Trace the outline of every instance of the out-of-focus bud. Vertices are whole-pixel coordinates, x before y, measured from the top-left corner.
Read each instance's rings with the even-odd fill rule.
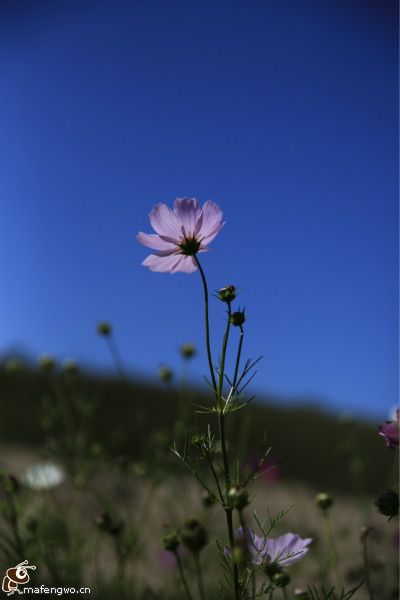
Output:
[[[14,358],[10,358],[6,361],[4,366],[5,370],[9,373],[14,373],[19,372],[21,371],[23,367],[23,363],[22,362],[19,358],[15,357]]]
[[[165,550],[175,553],[180,543],[180,540],[177,534],[174,530],[170,529],[164,533],[162,539],[162,543]]]
[[[42,355],[39,359],[39,365],[42,370],[47,373],[50,373],[54,371],[55,365],[55,361],[52,355],[46,353]]]
[[[189,360],[195,356],[197,352],[197,349],[195,345],[190,343],[185,343],[187,344],[183,344],[180,348],[180,353],[183,358],[187,360]]]
[[[111,324],[106,321],[100,321],[97,325],[97,333],[101,336],[107,337],[107,336],[111,335],[112,332],[112,328]]]
[[[281,571],[272,576],[272,580],[275,585],[279,587],[283,587],[287,586],[290,582],[290,576],[285,572]]]
[[[234,285],[226,285],[219,290],[218,295],[220,300],[229,304],[231,302],[235,299],[236,295],[236,289]]]
[[[208,508],[214,505],[216,501],[216,500],[215,496],[206,490],[203,490],[201,494],[201,501],[204,507]]]
[[[235,485],[230,488],[228,495],[228,500],[230,505],[233,508],[240,510],[249,504],[249,500],[248,493],[246,489],[239,485]]]
[[[373,528],[365,526],[362,526],[359,531],[360,539],[361,542],[363,542],[369,537],[372,532],[373,534]]]
[[[66,359],[63,363],[63,370],[66,375],[73,376],[77,375],[78,371],[78,366],[76,362],[72,359]]]
[[[16,494],[20,491],[21,487],[21,485],[17,477],[12,474],[9,475],[5,477],[5,486],[7,491],[11,494]]]
[[[294,591],[294,596],[299,600],[311,600],[311,598],[309,593],[307,590],[299,588],[296,588]]]
[[[277,562],[266,562],[264,566],[264,571],[272,580],[272,578],[275,574],[280,573],[282,569],[281,568]]]
[[[386,490],[374,503],[377,508],[378,508],[378,512],[383,515],[389,517],[389,520],[398,514],[399,510],[399,497],[397,493],[392,490]]]
[[[238,327],[242,326],[246,319],[245,311],[243,310],[239,310],[231,314],[230,320],[232,325],[234,326],[238,326]]]
[[[158,373],[160,379],[163,383],[168,384],[172,380],[173,374],[172,370],[168,367],[168,366],[164,365],[159,368]]]
[[[316,495],[315,500],[316,505],[323,511],[327,511],[332,505],[333,501],[332,497],[328,494],[323,492]]]
[[[194,434],[191,438],[190,442],[191,442],[192,445],[201,450],[204,447],[205,437],[203,434]]]
[[[136,476],[140,477],[144,477],[147,473],[147,467],[146,463],[142,461],[143,462],[138,461],[140,462],[135,462],[133,465],[133,471]]]
[[[112,518],[110,514],[105,512],[98,516],[95,522],[96,526],[99,530],[104,532],[114,537],[118,537],[122,532],[124,528],[124,525],[122,521],[116,521]]]
[[[193,518],[186,522],[183,529],[181,534],[181,538],[183,543],[191,552],[196,553],[200,552],[207,542],[208,537],[205,528],[197,519]]]

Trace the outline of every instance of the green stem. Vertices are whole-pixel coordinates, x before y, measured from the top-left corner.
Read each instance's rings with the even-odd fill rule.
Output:
[[[226,507],[225,509],[228,532],[228,535],[230,547],[233,550],[234,546],[234,540],[233,523],[232,510],[230,507]],[[238,567],[233,557],[233,552],[232,550],[231,556],[232,554],[232,571],[234,587],[235,596],[235,600],[240,600],[240,588],[238,574]]]
[[[284,600],[288,600],[288,596],[287,592],[286,587],[282,587],[282,591],[284,599]]]
[[[225,360],[230,324],[230,315],[231,313],[230,304],[228,304],[228,321],[223,342],[218,387],[215,375],[212,359],[210,343],[209,313],[208,304],[208,287],[204,272],[200,263],[195,254],[194,259],[199,270],[202,280],[204,292],[206,338],[207,352],[210,374],[214,391],[216,395],[218,413],[219,429],[224,470],[226,495],[230,488],[230,478],[226,447],[224,421],[224,416],[222,410],[222,392],[224,377]],[[227,525],[229,541],[231,549],[233,550],[234,540],[232,510],[230,507],[225,507]],[[232,571],[235,600],[240,600],[240,590],[237,565],[232,559]]]
[[[216,483],[220,501],[223,506],[224,504],[224,499],[221,488],[219,480],[213,464],[212,459],[209,455],[207,458],[209,466]]]
[[[200,263],[196,255],[193,257],[199,270],[202,280],[204,292],[205,319],[206,331],[206,344],[207,352],[210,374],[214,391],[217,392],[217,385],[214,370],[212,358],[210,340],[209,319],[208,296],[208,288],[204,272]]]
[[[240,336],[238,349],[235,368],[234,376],[232,384],[232,390],[234,394],[236,388],[238,376],[242,347],[243,342],[244,332],[242,325],[240,325]]]
[[[200,561],[200,557],[199,553],[195,553],[195,563],[196,571],[198,582],[199,595],[201,600],[205,600],[204,587],[202,572]]]
[[[188,600],[193,600],[193,597],[191,593],[184,573],[181,559],[177,551],[176,553],[176,550],[174,554],[175,556],[178,568],[182,583],[186,593]]]
[[[339,589],[340,586],[340,581],[341,579],[339,574],[338,561],[332,530],[330,517],[328,510],[324,515],[326,537],[330,555],[330,564],[332,568],[336,584]]]
[[[222,410],[222,396],[224,379],[225,371],[225,366],[226,354],[229,336],[231,321],[231,306],[228,302],[228,316],[226,328],[223,340],[222,351],[221,356],[219,376],[218,387],[218,397],[219,409]]]
[[[107,344],[117,373],[121,380],[125,380],[125,370],[121,356],[119,351],[118,346],[113,336],[109,335],[106,339],[107,339]]]
[[[373,590],[372,588],[370,576],[369,561],[367,543],[367,536],[364,536],[366,537],[362,540],[363,552],[363,556],[365,575],[365,579],[367,590],[368,590],[369,600],[374,600]]]

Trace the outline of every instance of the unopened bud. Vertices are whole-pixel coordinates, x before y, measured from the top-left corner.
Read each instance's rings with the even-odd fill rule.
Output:
[[[177,533],[173,530],[169,530],[164,533],[164,534],[162,538],[162,543],[165,550],[175,553],[180,543],[179,537],[178,537]]]
[[[183,344],[180,348],[180,353],[183,358],[188,360],[192,358],[196,355],[197,351],[196,347],[192,344],[188,343],[187,344]]]
[[[49,373],[53,372],[55,365],[55,361],[52,355],[48,354],[43,354],[39,359],[39,365],[41,369],[45,372]]]
[[[111,324],[106,321],[100,321],[97,325],[97,333],[102,336],[106,337],[112,334],[112,328]]]
[[[9,358],[6,362],[4,366],[6,371],[10,373],[16,373],[22,370],[23,366],[23,365],[22,361],[18,358],[14,357],[16,358]]]
[[[320,493],[315,497],[315,501],[317,505],[322,511],[326,511],[327,510],[332,506],[333,502],[333,500],[331,496],[326,493]]]
[[[201,495],[201,499],[202,503],[205,508],[208,508],[214,505],[216,501],[216,499],[214,495],[206,490],[203,490]]]
[[[226,286],[221,288],[218,293],[220,300],[229,304],[231,302],[235,299],[236,295],[236,289],[234,285],[228,285]]]
[[[158,372],[160,380],[162,381],[166,384],[170,383],[171,380],[173,376],[173,372],[172,371],[169,367],[165,365],[160,367]]]
[[[114,521],[110,514],[106,512],[104,512],[96,519],[95,523],[98,529],[114,537],[118,537],[122,532],[124,528],[124,524],[120,521]]]
[[[236,485],[231,487],[228,493],[228,499],[231,507],[240,510],[249,504],[248,491],[240,485]]]
[[[281,571],[272,576],[272,580],[275,585],[279,587],[283,587],[287,586],[290,582],[290,576],[285,572]]]
[[[63,363],[63,370],[67,375],[74,376],[78,373],[78,366],[76,362],[74,360],[70,359],[66,359]]]
[[[311,598],[309,593],[307,590],[299,588],[296,588],[294,591],[295,598],[296,598],[299,600],[311,600]]]
[[[242,326],[246,319],[245,310],[241,311],[239,310],[231,314],[230,320],[232,325],[235,326]]]
[[[378,508],[378,512],[383,515],[389,517],[389,521],[393,517],[397,515],[399,511],[399,497],[397,493],[391,490],[386,490],[374,503],[377,508]]]
[[[181,538],[183,543],[188,549],[194,553],[200,552],[202,548],[206,545],[207,541],[207,533],[204,527],[198,520],[193,518],[193,519],[188,520],[185,524],[181,534]]]

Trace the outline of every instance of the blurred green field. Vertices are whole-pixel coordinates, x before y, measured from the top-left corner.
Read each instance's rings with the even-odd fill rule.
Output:
[[[383,441],[377,434],[378,425],[360,421],[340,420],[313,407],[301,406],[286,407],[279,404],[277,399],[261,398],[227,421],[231,455],[257,457],[266,432],[268,444],[272,447],[271,455],[279,465],[280,478],[286,481],[303,482],[315,488],[346,492],[378,494],[384,485],[384,479],[391,467],[392,458]],[[210,401],[204,391],[192,389],[187,390],[136,381],[122,382],[117,379],[83,374],[78,377],[80,393],[93,403],[93,411],[88,426],[88,436],[93,443],[100,442],[110,456],[125,456],[137,461],[146,460],[146,449],[150,440],[157,440],[168,447],[173,442],[173,427],[179,416],[180,407],[185,406],[189,424],[214,422],[212,417],[195,414],[195,405],[206,405]],[[27,370],[12,372],[0,370],[0,439],[2,443],[18,444],[39,448],[46,440],[43,425],[43,402],[58,376],[48,376],[39,371]],[[176,469],[176,461],[166,452],[165,459],[167,468]]]

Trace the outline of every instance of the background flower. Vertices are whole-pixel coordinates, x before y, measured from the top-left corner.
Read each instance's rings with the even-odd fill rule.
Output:
[[[397,448],[399,445],[399,418],[400,414],[399,413],[400,409],[397,409],[396,413],[396,417],[393,421],[388,421],[384,424],[379,427],[379,435],[385,437],[387,444],[389,448]]]

